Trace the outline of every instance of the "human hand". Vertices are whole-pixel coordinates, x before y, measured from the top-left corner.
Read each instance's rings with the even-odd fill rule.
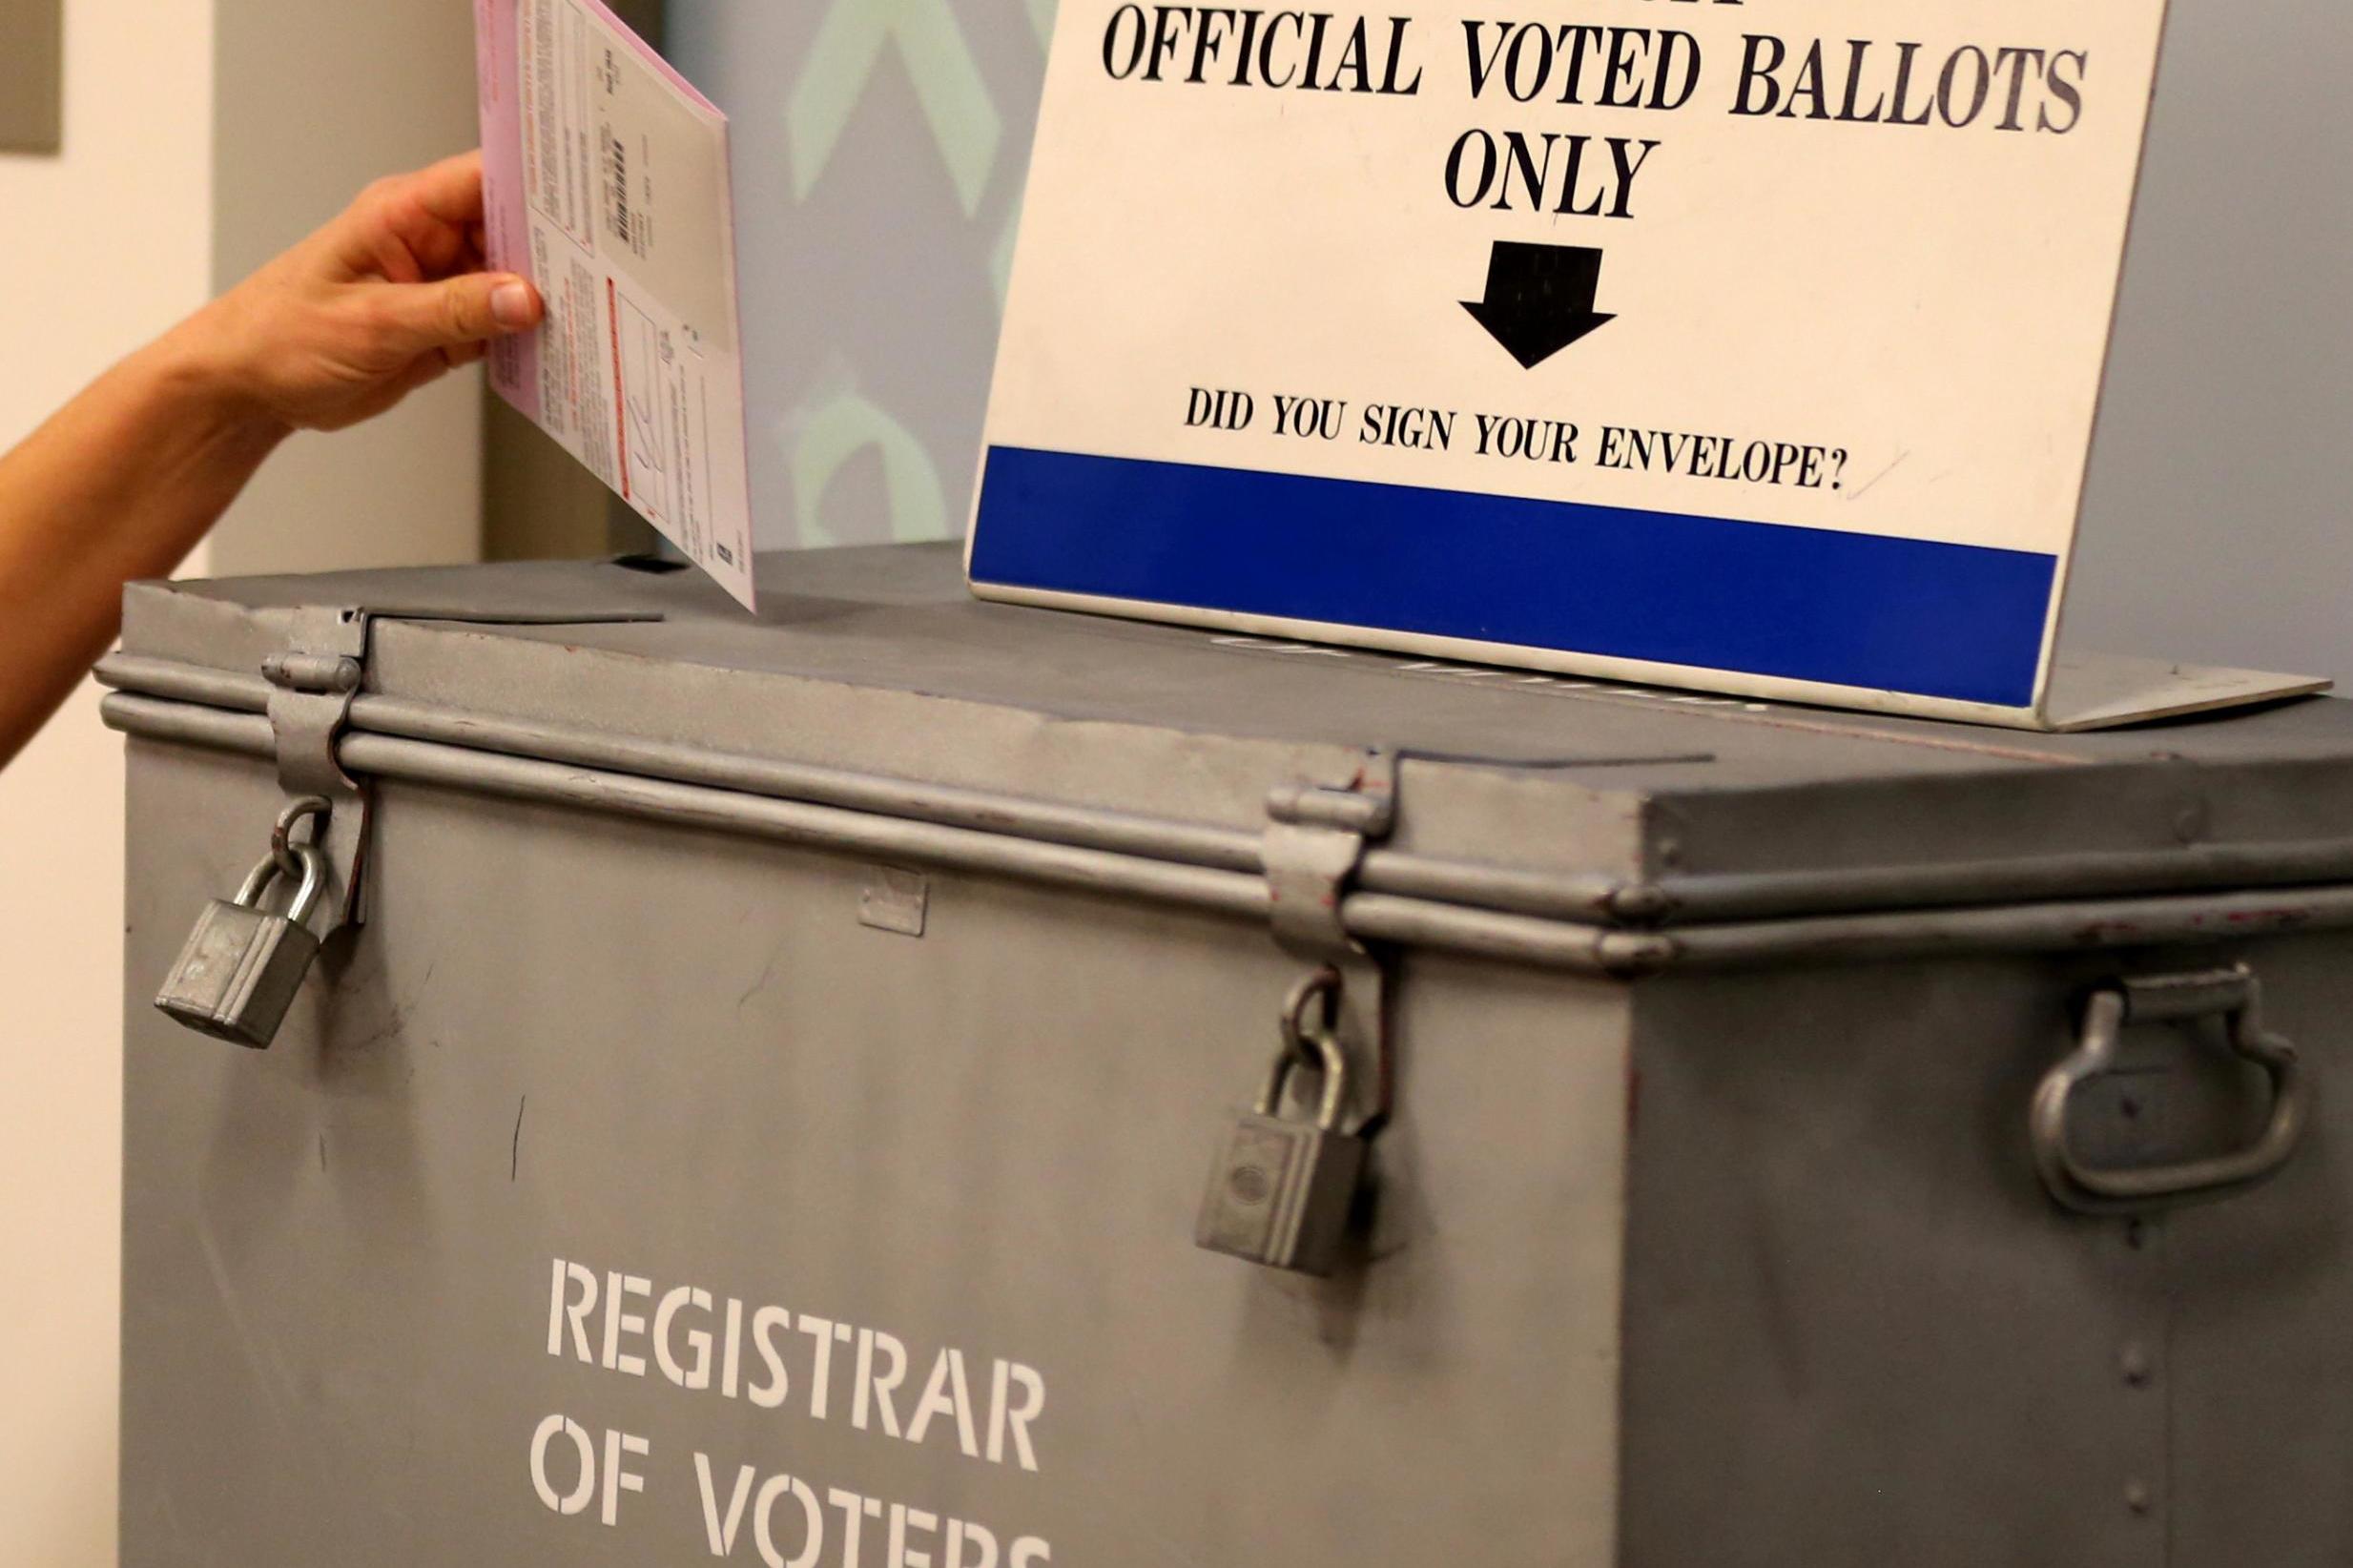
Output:
[[[411,391],[481,356],[485,340],[535,328],[545,309],[537,292],[525,278],[484,272],[482,169],[478,151],[371,185],[339,217],[181,324],[160,344],[232,411],[279,429],[338,430],[390,409]]]

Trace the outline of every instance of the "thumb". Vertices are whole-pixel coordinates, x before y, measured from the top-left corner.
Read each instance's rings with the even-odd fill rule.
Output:
[[[475,273],[429,283],[382,285],[379,301],[394,348],[407,356],[454,347],[531,329],[539,323],[545,311],[538,291],[526,279],[513,274]]]

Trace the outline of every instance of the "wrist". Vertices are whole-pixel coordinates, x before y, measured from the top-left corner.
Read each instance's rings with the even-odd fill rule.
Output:
[[[264,454],[292,432],[293,426],[251,390],[249,376],[217,347],[223,335],[212,328],[216,305],[195,315],[133,356],[124,366],[182,428],[212,445]]]

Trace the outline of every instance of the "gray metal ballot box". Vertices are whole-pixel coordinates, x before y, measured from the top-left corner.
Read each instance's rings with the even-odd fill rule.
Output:
[[[608,562],[134,588],[107,715],[130,739],[122,1560],[132,1568],[731,1562],[889,1568],[1167,1565],[2322,1565],[2353,1553],[2353,707],[2326,699],[2094,736],[2035,736],[1608,686],[969,602],[946,546],[771,559],[756,625],[700,580]],[[152,1006],[198,915],[256,874],[274,911],[305,853],[325,862],[307,915],[325,946],[263,1050],[186,1030]],[[1286,1203],[1281,1161],[1240,1161],[1237,1126],[1362,1148],[1364,1175],[1322,1276],[1204,1247],[1233,1204]]]

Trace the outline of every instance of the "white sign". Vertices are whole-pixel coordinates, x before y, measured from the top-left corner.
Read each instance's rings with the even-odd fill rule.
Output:
[[[476,0],[488,265],[532,278],[547,300],[547,320],[536,334],[495,343],[489,357],[490,382],[748,609],[754,603],[742,372],[726,118],[597,0]]]
[[[2058,709],[2052,658],[2161,33],[2163,0],[1608,0],[1528,9],[1423,0],[1360,13],[1063,0],[990,408],[969,571],[980,594],[1771,696],[2051,727],[2094,721]],[[2163,670],[2106,671],[2098,721],[2244,697],[2250,682],[2221,671],[2190,695]]]

